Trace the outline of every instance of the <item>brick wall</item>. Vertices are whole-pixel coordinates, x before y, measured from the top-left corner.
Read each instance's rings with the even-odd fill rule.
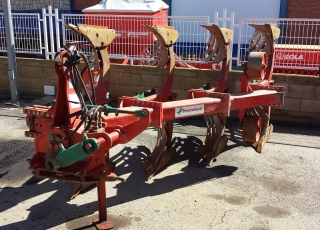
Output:
[[[285,86],[286,90],[285,95],[285,106],[282,108],[273,108],[271,117],[273,121],[282,121],[316,125],[320,126],[320,78],[315,76],[279,74],[274,74],[275,85]],[[113,64],[110,70],[111,71],[110,94],[115,102],[119,96],[128,95],[134,95],[149,89],[154,88],[158,91],[164,81],[163,77],[165,73],[164,69],[154,67],[121,65]],[[56,78],[54,70],[54,63],[50,60],[22,58],[17,58],[18,70],[19,91],[22,98],[29,96],[35,97],[38,96],[43,96],[44,84],[51,85],[56,85]],[[211,79],[212,86],[216,84],[219,77],[220,72],[212,70],[190,69],[175,68],[174,75],[173,91],[179,94],[178,99],[184,99],[188,89],[197,88],[207,82],[207,79]],[[10,95],[10,83],[7,74],[8,69],[7,64],[7,58],[0,56],[0,94],[5,94]],[[228,80],[229,92],[238,92],[240,88],[240,83],[239,79],[242,73],[239,71],[230,71]]]
[[[43,8],[47,8],[50,4],[52,7],[52,8],[56,8],[60,9],[69,10],[71,9],[70,0],[11,0],[11,9],[14,10],[38,10]],[[2,1],[0,1],[0,10],[4,9],[3,8],[2,5]]]
[[[289,22],[286,28],[286,37],[287,35],[286,43],[291,44],[301,44],[303,37],[313,38],[312,39],[304,40],[308,44],[318,44],[320,35],[320,29],[319,22],[316,21],[312,22],[308,22],[306,23],[303,19],[299,22],[295,22],[292,26]],[[320,18],[320,0],[310,0],[306,1],[296,0],[288,0],[287,12],[286,14],[287,18],[307,18],[316,19]]]
[[[320,1],[318,0],[309,0],[305,1],[297,0],[288,0],[287,12],[286,17],[289,18],[313,18],[315,19],[320,18]]]
[[[93,6],[101,2],[101,0],[74,0],[74,9],[77,10],[82,10],[89,7]]]

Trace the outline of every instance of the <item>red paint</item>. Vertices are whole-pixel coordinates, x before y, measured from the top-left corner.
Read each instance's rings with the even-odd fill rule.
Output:
[[[303,49],[298,50],[292,49],[275,49],[275,58],[274,65],[277,66],[282,66],[286,68],[287,67],[290,69],[294,69],[297,67],[311,67],[318,68],[320,65],[320,51],[311,50]]]
[[[167,8],[153,13],[145,12],[115,12],[111,11],[95,12],[84,12],[85,18],[85,24],[93,25],[106,26],[110,29],[114,29],[116,32],[116,37],[113,43],[108,46],[108,51],[110,54],[127,55],[140,55],[144,53],[144,51],[154,44],[155,39],[154,35],[144,28],[142,25],[149,25],[153,26],[160,25],[168,25],[168,21],[166,17],[168,14]],[[105,15],[101,17],[91,16],[88,15]],[[123,15],[123,18],[118,16]]]

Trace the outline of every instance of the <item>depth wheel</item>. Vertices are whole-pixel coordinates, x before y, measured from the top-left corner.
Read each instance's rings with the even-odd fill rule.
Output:
[[[242,133],[242,139],[246,142],[254,143],[258,141],[259,140],[262,126],[262,120],[260,116],[249,115],[245,115],[243,122]]]

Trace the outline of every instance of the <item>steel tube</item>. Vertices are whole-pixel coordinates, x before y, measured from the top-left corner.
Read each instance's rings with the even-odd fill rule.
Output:
[[[98,200],[99,218],[99,222],[107,221],[107,211],[106,198],[106,194],[105,181],[101,180],[97,183],[98,196]]]
[[[7,45],[8,67],[8,75],[10,82],[11,100],[14,102],[18,102],[19,98],[18,85],[18,76],[16,60],[15,49],[14,38],[12,21],[11,8],[10,0],[3,0],[3,7],[5,24],[6,38]]]

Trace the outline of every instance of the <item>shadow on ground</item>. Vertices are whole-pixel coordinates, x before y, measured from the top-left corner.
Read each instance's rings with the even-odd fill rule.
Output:
[[[119,183],[114,186],[117,191],[117,196],[108,197],[107,202],[109,207],[151,196],[155,196],[171,192],[173,190],[210,180],[231,176],[237,169],[237,167],[224,165],[220,165],[210,168],[206,168],[199,155],[189,150],[203,143],[200,139],[189,135],[187,138],[174,138],[174,145],[177,149],[177,153],[173,159],[167,167],[180,162],[183,166],[180,172],[162,178],[155,176],[152,182],[144,182],[145,175],[140,163],[140,159],[150,154],[150,150],[143,146],[139,146],[135,148],[126,147],[110,158],[117,163],[116,174],[121,175],[131,173],[126,183]],[[75,205],[68,202],[71,191],[71,187],[70,183],[63,183],[31,177],[20,187],[2,187],[0,194],[1,203],[0,212],[4,212],[18,205],[23,207],[23,203],[31,199],[43,200],[30,207],[28,216],[21,221],[2,226],[2,229],[48,229],[66,223],[66,228],[71,229],[94,229],[91,222],[94,218],[94,214],[97,210],[97,197],[92,197],[92,202],[82,205]],[[130,218],[123,216],[114,216],[113,218],[117,223],[117,229],[124,228],[130,224]],[[80,194],[76,199],[82,199]],[[0,181],[4,179],[4,176]],[[43,198],[42,194],[45,194]]]

